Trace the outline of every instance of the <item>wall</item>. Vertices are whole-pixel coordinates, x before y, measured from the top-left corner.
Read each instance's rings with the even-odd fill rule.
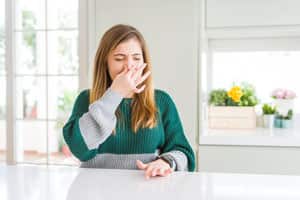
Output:
[[[204,76],[199,65],[202,61],[200,52],[206,48],[202,39],[214,39],[264,37],[269,37],[274,31],[275,37],[300,36],[300,14],[297,9],[300,5],[300,1],[294,0],[279,0],[275,1],[263,0],[242,1],[236,0],[169,0],[161,1],[157,0],[149,1],[134,0],[122,1],[114,0],[110,1],[98,0],[89,0],[88,11],[88,31],[82,30],[88,38],[88,61],[91,66],[96,47],[101,36],[106,29],[117,23],[126,23],[137,27],[144,35],[149,45],[154,67],[153,72],[156,87],[168,91],[174,99],[178,107],[187,136],[196,150],[198,132],[201,121],[198,114],[198,101],[199,87],[197,79]],[[299,148],[260,147],[254,146],[247,147],[243,146],[219,146],[199,145],[199,171],[229,172],[299,174],[300,159],[294,159],[299,153]],[[89,67],[89,82],[91,82],[92,69]]]
[[[198,5],[196,0],[191,0],[184,1],[180,0],[170,0],[162,1],[158,0],[146,1],[135,0],[123,1],[114,0],[108,1],[100,0],[90,1],[89,10],[89,28],[90,32],[89,45],[89,54],[90,64],[95,52],[95,50],[102,35],[107,29],[116,24],[123,23],[133,25],[142,32],[147,42],[149,47],[153,65],[153,72],[155,87],[167,91],[173,98],[176,104],[183,122],[184,128],[190,142],[196,148],[197,118],[197,82],[198,42],[198,19],[196,9]],[[92,72],[90,67],[89,72],[90,85]]]

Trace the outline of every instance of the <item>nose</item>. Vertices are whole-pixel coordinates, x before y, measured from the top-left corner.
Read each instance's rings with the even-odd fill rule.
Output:
[[[125,66],[130,70],[133,66],[134,67],[135,64],[133,59],[129,57],[125,62]]]

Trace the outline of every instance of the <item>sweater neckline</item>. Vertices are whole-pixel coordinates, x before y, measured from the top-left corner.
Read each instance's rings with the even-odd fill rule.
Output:
[[[130,104],[131,103],[133,98],[123,98],[123,100],[122,101],[126,104]]]

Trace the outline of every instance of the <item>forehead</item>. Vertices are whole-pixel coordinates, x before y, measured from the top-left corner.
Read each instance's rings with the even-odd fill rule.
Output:
[[[135,38],[131,38],[131,39],[125,41],[119,44],[112,52],[115,53],[123,53],[128,54],[141,53],[142,51],[141,45],[139,41]]]

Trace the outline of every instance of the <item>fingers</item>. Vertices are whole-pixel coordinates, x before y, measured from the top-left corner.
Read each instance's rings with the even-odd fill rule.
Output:
[[[144,85],[140,88],[138,88],[134,89],[135,94],[136,93],[140,93],[144,90],[146,86]]]
[[[129,81],[133,92],[136,93],[140,93],[144,91],[146,86],[144,85],[139,88],[137,88],[137,86],[144,82],[149,76],[151,73],[150,71],[146,72],[143,76],[140,75],[144,72],[143,71],[147,65],[148,64],[144,63],[139,67],[133,67],[129,69],[126,66],[123,70],[119,75],[125,74],[127,76],[127,80]]]
[[[144,170],[147,168],[147,164],[144,164],[142,161],[138,160],[136,162],[138,168]]]
[[[145,73],[142,77],[137,80],[136,85],[138,85],[145,81],[150,75],[152,73],[149,71]]]
[[[174,171],[170,168],[166,170],[165,170],[162,176],[167,176],[173,172]]]
[[[148,179],[152,176],[153,166],[150,165],[150,167],[149,165],[145,172],[145,177]]]
[[[161,168],[160,170],[159,168],[159,172],[158,175],[162,176],[166,176],[170,174],[172,171],[170,168],[164,169],[166,168]]]
[[[136,86],[140,84],[146,80],[149,76],[151,73],[149,70],[146,74],[145,74],[137,81]],[[137,88],[133,91],[136,93],[141,93],[143,90],[144,92],[144,90],[146,86],[145,85],[141,86],[143,87]]]
[[[147,65],[147,63],[145,63],[140,66],[135,68],[135,72],[132,74],[132,78],[133,80],[137,80],[141,75],[143,71]]]
[[[155,167],[152,169],[151,176],[154,177],[159,173],[157,173],[158,169],[159,168]]]
[[[128,70],[126,74],[130,79],[133,75],[135,71],[135,68],[134,67],[130,69],[126,69]]]
[[[117,76],[124,75],[127,73],[128,73],[128,69],[127,68],[123,68],[123,69],[119,74],[118,72]]]
[[[154,162],[151,162],[146,164],[139,160],[137,160],[136,163],[138,168],[145,171],[145,177],[146,179],[150,179],[150,177],[161,176],[165,177],[166,176],[170,175],[173,171],[171,168],[164,166],[158,164]]]
[[[151,177],[159,176],[163,176],[164,177],[170,175],[172,173],[172,169],[168,168],[169,169],[164,168],[156,167],[149,166],[146,170],[145,172],[145,176],[148,180]]]

